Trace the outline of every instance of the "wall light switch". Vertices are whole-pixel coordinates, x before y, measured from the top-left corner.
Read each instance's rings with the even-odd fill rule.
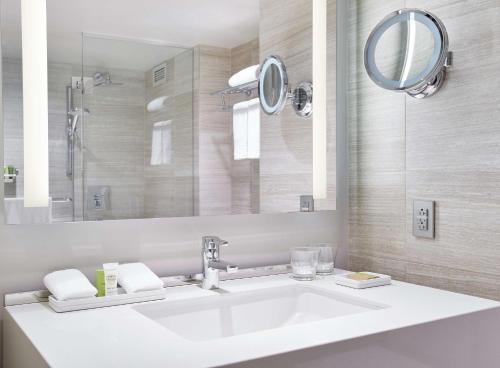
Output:
[[[433,201],[429,201],[415,200],[413,203],[413,234],[415,237],[428,238],[433,239],[435,236],[435,220],[434,216],[435,202]]]

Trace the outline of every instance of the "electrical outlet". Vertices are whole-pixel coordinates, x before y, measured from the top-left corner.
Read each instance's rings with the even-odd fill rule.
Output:
[[[435,201],[429,201],[415,200],[413,204],[413,235],[416,237],[428,238],[433,239],[435,236],[434,215]]]

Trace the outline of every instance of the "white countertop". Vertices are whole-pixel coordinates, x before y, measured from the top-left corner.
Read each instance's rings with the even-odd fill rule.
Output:
[[[352,289],[336,285],[332,275],[312,282],[302,283],[362,298],[391,307],[383,309],[324,320],[209,341],[194,342],[183,339],[133,309],[138,304],[59,314],[52,311],[46,303],[39,303],[7,307],[6,309],[50,366],[55,368],[72,367],[174,367],[195,368],[220,366],[346,340],[494,308],[500,307],[498,302],[395,281],[393,285],[361,290]],[[287,275],[223,281],[220,288],[234,292],[298,284]],[[211,295],[215,298],[220,297],[217,293],[200,289],[195,285],[167,288],[167,300],[179,300]]]

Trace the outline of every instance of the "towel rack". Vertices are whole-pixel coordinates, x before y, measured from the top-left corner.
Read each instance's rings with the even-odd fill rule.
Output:
[[[258,81],[256,80],[238,86],[230,87],[211,93],[211,95],[216,95],[220,96],[221,100],[221,106],[224,111],[230,111],[232,108],[232,106],[226,104],[226,96],[230,95],[239,94],[244,94],[248,96],[251,96],[253,92],[257,90],[258,86]]]

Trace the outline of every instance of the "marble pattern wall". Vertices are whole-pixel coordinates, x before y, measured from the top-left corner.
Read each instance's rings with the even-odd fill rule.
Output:
[[[144,189],[145,111],[145,104],[146,86],[143,72],[134,70],[112,69],[89,66],[84,68],[84,76],[92,76],[96,71],[109,72],[116,85],[94,87],[91,93],[84,94],[84,105],[90,112],[84,119],[83,125],[84,159],[84,181],[85,185],[84,202],[88,202],[89,196],[88,187],[93,186],[111,186],[111,208],[107,210],[93,210],[86,207],[84,220],[122,219],[127,218],[142,218],[144,214]]]
[[[299,196],[312,194],[312,120],[306,120],[297,116],[291,107],[287,106],[279,116],[262,115],[261,138],[260,187],[261,191],[260,208],[263,213],[294,211],[299,210]],[[262,62],[267,55],[278,55],[283,59],[286,65],[290,84],[293,89],[299,82],[312,80],[312,5],[311,0],[261,0],[260,5],[261,12],[260,31],[260,58]],[[336,110],[335,106],[336,84],[336,1],[328,0],[328,7],[328,131],[327,136],[328,148],[328,200],[316,201],[316,209],[334,209],[336,200]]]
[[[153,87],[151,74],[152,70],[148,70],[145,74],[146,88],[146,104],[156,98],[163,96],[169,96],[165,104],[165,108],[155,112],[146,112],[145,149],[144,163],[145,167],[145,193],[144,214],[146,218],[159,217],[174,217],[193,216],[194,212],[193,201],[193,128],[193,56],[194,51],[190,49],[167,61],[167,79],[165,83]],[[151,165],[151,151],[153,128],[154,123],[171,120],[172,152],[171,163],[162,165]]]
[[[66,175],[66,86],[70,84],[75,67],[69,64],[55,63],[48,63],[48,71],[49,123],[49,195],[53,198],[63,198],[72,196],[72,182]],[[7,184],[8,194],[22,197],[24,192],[23,187],[24,171],[23,134],[22,74],[22,64],[20,59],[3,58],[4,133],[5,141],[5,165],[12,165],[19,169],[19,175],[16,182],[16,190],[9,188],[12,184]],[[72,203],[53,203],[53,221],[72,221]]]
[[[233,158],[231,172],[231,189],[232,195],[231,206],[231,214],[240,214],[259,213],[260,207],[260,181],[259,160],[234,160]],[[247,67],[259,64],[259,40],[256,39],[231,49],[231,74],[234,74]],[[251,97],[235,95],[231,97],[230,101],[231,105],[241,101],[257,97],[257,91]],[[232,115],[230,119],[232,123]],[[232,112],[227,113],[232,114]]]
[[[350,22],[350,115],[350,255],[351,267],[357,270],[366,269],[390,274],[397,279],[500,300],[500,135],[498,96],[494,92],[500,80],[498,65],[500,61],[500,36],[497,31],[500,24],[500,4],[494,0],[486,0],[477,2],[444,0],[393,0],[381,2],[376,0],[351,1]],[[427,9],[437,15],[447,27],[450,38],[450,48],[454,53],[454,63],[445,86],[437,95],[425,100],[416,100],[404,95],[384,91],[368,80],[362,64],[362,49],[372,27],[390,12],[403,7]],[[437,200],[436,217],[436,240],[419,239],[412,237],[412,204],[415,199]]]
[[[195,214],[201,216],[231,214],[231,179],[232,155],[232,133],[230,115],[221,108],[220,98],[212,93],[227,87],[227,82],[231,74],[231,50],[229,49],[202,45],[195,48],[194,108],[195,124],[194,134],[195,140],[195,155],[194,164],[196,176],[195,181]]]

